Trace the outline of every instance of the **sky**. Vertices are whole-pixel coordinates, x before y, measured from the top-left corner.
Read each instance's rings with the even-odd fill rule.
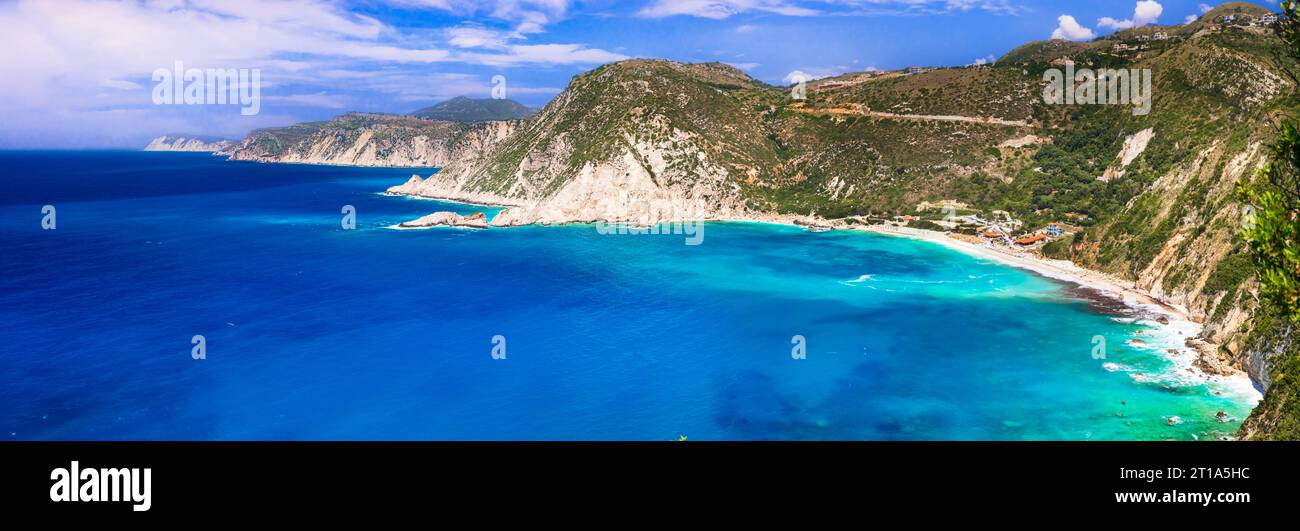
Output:
[[[0,149],[57,148],[138,148],[162,133],[241,138],[252,129],[327,118],[350,111],[405,113],[457,96],[490,97],[494,87],[503,87],[507,97],[535,107],[549,102],[577,74],[606,63],[632,58],[662,58],[688,62],[725,61],[770,84],[785,85],[795,71],[817,77],[875,68],[887,70],[913,66],[957,66],[989,62],[1025,42],[1053,38],[1087,40],[1132,26],[1183,24],[1211,7],[1196,0],[413,0],[0,0]],[[173,71],[178,61],[187,69],[243,69],[259,73],[257,113],[242,105],[158,105],[159,69]]]

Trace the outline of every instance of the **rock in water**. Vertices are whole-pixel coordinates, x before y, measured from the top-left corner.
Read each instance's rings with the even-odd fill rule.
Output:
[[[484,229],[488,227],[486,216],[483,212],[477,212],[473,214],[462,216],[453,212],[441,211],[413,220],[401,223],[398,227],[405,228],[424,228],[442,226],[463,227]]]

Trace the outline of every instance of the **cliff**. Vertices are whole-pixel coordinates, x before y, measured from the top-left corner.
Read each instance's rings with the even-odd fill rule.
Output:
[[[179,135],[164,135],[154,139],[145,147],[143,151],[173,151],[196,152],[210,152],[219,153],[230,149],[236,144],[229,140]]]
[[[349,113],[324,122],[310,122],[286,127],[256,130],[230,151],[230,159],[251,161],[366,166],[442,167],[454,160],[472,158],[513,133],[519,122],[506,121],[469,123],[451,122],[396,115]]]

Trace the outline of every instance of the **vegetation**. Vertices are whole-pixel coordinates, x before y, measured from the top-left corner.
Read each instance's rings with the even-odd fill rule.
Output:
[[[1267,300],[1259,313],[1247,346],[1271,359],[1269,376],[1272,381],[1265,398],[1242,427],[1242,433],[1253,438],[1300,440],[1300,348],[1293,339],[1293,325],[1300,321],[1300,128],[1293,117],[1288,117],[1282,124],[1278,140],[1271,148],[1269,162],[1253,181],[1244,179],[1237,184],[1237,196],[1251,206],[1242,235],[1247,242],[1257,270],[1261,293]],[[1285,53],[1293,59],[1300,59],[1300,1],[1288,0],[1281,3],[1283,14],[1275,29],[1285,44]]]
[[[1295,122],[1289,121],[1282,126],[1280,141],[1272,147],[1272,157],[1267,167],[1261,171],[1255,183],[1244,181],[1239,184],[1238,191],[1243,200],[1249,202],[1253,209],[1243,234],[1254,256],[1263,295],[1269,298],[1294,320],[1300,321],[1300,133]]]
[[[457,122],[476,122],[502,120],[514,120],[526,118],[537,112],[531,108],[509,99],[473,99],[465,97],[458,97],[438,104],[418,110],[409,115],[434,120]]]

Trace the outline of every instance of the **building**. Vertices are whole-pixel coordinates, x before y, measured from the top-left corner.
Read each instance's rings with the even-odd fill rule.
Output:
[[[1023,246],[1028,246],[1032,245],[1049,240],[1048,236],[1041,234],[1030,236],[1015,240],[1015,244]]]
[[[1277,23],[1279,19],[1277,15],[1273,14],[1265,15],[1258,19],[1258,23],[1261,25],[1271,25]]]
[[[1222,22],[1224,24],[1229,24],[1233,23],[1236,19],[1236,15],[1227,15],[1223,17]]]
[[[917,74],[925,72],[925,68],[917,66],[907,67],[906,72],[910,74]]]

